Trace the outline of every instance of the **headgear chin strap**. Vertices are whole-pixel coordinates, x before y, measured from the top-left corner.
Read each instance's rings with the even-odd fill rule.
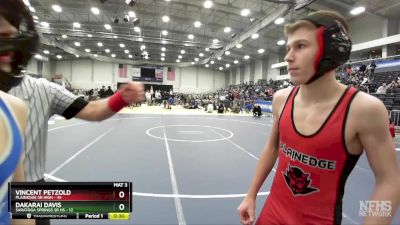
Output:
[[[336,21],[332,18],[328,16],[313,15],[301,19],[308,21],[312,23],[318,28],[317,33],[317,40],[319,48],[314,61],[314,68],[316,72],[306,84],[309,84],[321,77],[325,73],[334,69],[348,60],[350,56],[352,45],[351,41],[346,32],[344,27],[340,23]]]

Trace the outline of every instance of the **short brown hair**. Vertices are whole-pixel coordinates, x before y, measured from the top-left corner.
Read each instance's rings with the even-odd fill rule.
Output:
[[[348,34],[349,32],[349,26],[344,17],[340,14],[335,11],[320,10],[309,14],[308,16],[312,16],[313,15],[329,17],[339,22],[345,29]],[[295,22],[290,24],[286,24],[284,28],[284,33],[286,37],[287,35],[291,34],[301,27],[304,27],[315,28],[315,25],[308,21],[304,20],[299,20]]]

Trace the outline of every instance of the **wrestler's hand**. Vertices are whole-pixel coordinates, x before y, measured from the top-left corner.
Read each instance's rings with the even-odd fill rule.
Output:
[[[122,85],[119,90],[119,91],[121,94],[123,101],[129,104],[143,102],[145,98],[144,93],[144,86],[142,83],[136,82],[127,82],[129,83]]]
[[[255,203],[255,199],[250,197],[246,197],[241,203],[237,209],[240,218],[240,222],[245,225],[252,225],[254,221],[255,213],[255,209],[256,205]]]

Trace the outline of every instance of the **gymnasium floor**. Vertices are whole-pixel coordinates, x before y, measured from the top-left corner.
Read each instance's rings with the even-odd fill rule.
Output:
[[[141,114],[119,114],[108,120],[101,122],[89,122],[73,119],[68,121],[54,116],[49,122],[47,173],[48,181],[58,180],[73,181],[133,181],[133,212],[130,221],[107,221],[66,220],[52,221],[52,224],[197,224],[240,224],[236,210],[246,192],[254,173],[259,155],[266,141],[271,128],[271,117],[255,118],[249,116],[209,115],[201,111],[196,111],[198,115],[176,115],[159,108],[151,113]],[[363,218],[359,217],[360,201],[368,200],[374,186],[374,178],[364,154],[348,179],[343,204],[343,224],[361,224]],[[273,171],[262,187],[257,202],[257,216],[266,199],[274,175]],[[400,209],[395,216],[393,224],[400,224]],[[400,145],[396,145],[397,158],[400,163]]]

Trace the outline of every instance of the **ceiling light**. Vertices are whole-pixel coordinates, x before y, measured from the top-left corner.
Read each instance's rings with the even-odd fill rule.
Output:
[[[228,68],[230,67],[230,64],[227,64],[225,65],[227,69]]]
[[[252,34],[251,38],[253,39],[257,39],[259,36],[259,34],[257,33],[253,33],[255,34]]]
[[[119,37],[116,35],[114,35],[113,38],[116,39]]]
[[[160,33],[163,33],[161,34],[165,36],[168,35],[168,31],[164,30]]]
[[[127,50],[123,51],[127,54],[129,54],[129,50]]]
[[[144,58],[147,60],[149,58],[147,54]]]
[[[47,50],[44,50],[43,52],[44,54],[48,54],[51,53]]]
[[[45,28],[48,28],[49,27],[49,23],[45,22],[41,22],[40,25]]]
[[[134,29],[135,32],[139,33],[141,31],[140,27],[135,26]]]
[[[85,52],[89,53],[90,51],[90,49],[85,49]]]
[[[249,55],[245,55],[244,58],[245,60],[246,58],[246,60],[250,58],[250,56]]]
[[[81,24],[77,22],[74,22],[73,25],[74,28],[81,28]]]
[[[92,7],[91,10],[92,13],[96,15],[100,14],[100,10],[98,8],[94,7]]]
[[[181,54],[185,54],[186,53],[185,50],[181,50]]]
[[[98,57],[98,55],[96,54],[94,54],[94,57]]]
[[[199,62],[199,58],[198,58],[193,59],[197,62],[198,60]]]
[[[265,50],[261,48],[262,49],[258,49],[258,53],[261,54],[265,52]]]
[[[161,53],[161,56],[164,57],[165,57],[165,53]]]
[[[365,12],[365,7],[361,7],[363,6],[355,8],[349,12],[353,15],[358,15],[364,12]]]
[[[161,57],[161,61],[164,61],[166,59],[163,57]]]
[[[209,64],[205,64],[205,67],[208,68],[209,66]]]
[[[38,20],[40,18],[37,16],[33,16],[33,19]]]
[[[223,58],[221,57],[217,57],[218,60],[221,60]]]
[[[122,48],[125,48],[125,44],[121,43],[118,45]]]
[[[86,35],[91,38],[92,37],[94,37],[90,34]]]
[[[216,44],[220,41],[217,39],[213,39],[213,43]]]
[[[209,62],[212,64],[216,63],[212,60],[212,61]]]
[[[284,45],[285,44],[285,40],[280,40],[276,43],[279,45]]]
[[[161,51],[166,51],[166,49],[167,48],[163,47],[162,46]]]
[[[185,43],[184,46],[189,46],[189,44]]]
[[[243,9],[240,14],[242,15],[240,16],[248,16],[250,14],[250,10],[248,9]]]
[[[138,41],[143,42],[143,38],[138,38]]]
[[[140,48],[142,50],[146,49],[146,46],[145,45],[141,45]]]
[[[166,41],[164,40],[162,40],[162,44],[166,44]]]
[[[142,55],[143,54],[144,55],[148,55],[148,52],[147,51],[143,51]]]
[[[35,59],[42,60],[43,58],[40,54],[36,54],[34,57]]]
[[[111,51],[109,49],[105,49],[105,52],[108,53]]]
[[[242,48],[242,43],[241,45],[240,43],[236,45],[236,48]]]
[[[59,13],[62,12],[62,8],[58,5],[53,5],[52,8],[54,11]]]
[[[182,59],[182,56],[180,55],[177,56],[179,57],[177,58]]]
[[[76,42],[73,44],[77,47],[81,46],[80,42]]]
[[[229,27],[225,27],[224,30],[225,33],[227,33],[231,32],[231,28]]]
[[[128,12],[129,17],[135,18],[136,16],[135,12],[131,11]]]
[[[98,42],[97,44],[99,47],[103,47],[103,43],[102,42]]]
[[[28,6],[29,8],[30,4],[29,0],[23,0],[23,3],[27,6]]]
[[[230,55],[230,51],[226,51],[225,54],[226,55]]]
[[[188,37],[190,39],[194,39],[194,35],[193,34],[189,34]]]
[[[209,48],[205,48],[205,51],[208,52],[209,50]]]
[[[202,57],[205,55],[203,53],[199,53],[199,56]]]
[[[62,38],[66,39],[68,36],[64,34],[63,36],[62,34]]]
[[[35,8],[31,6],[29,6],[29,10],[34,13],[35,13]]]
[[[196,62],[191,62],[192,65],[196,64],[194,63]]]
[[[280,24],[284,23],[285,19],[281,17],[277,18],[274,22],[275,24],[280,25]]]
[[[111,54],[111,57],[115,58],[117,56],[115,54]]]
[[[62,56],[60,55],[55,56],[59,59],[62,59]]]
[[[210,0],[206,0],[206,2],[205,0],[203,4],[204,8],[211,8],[213,6],[213,2]]]
[[[195,27],[198,28],[201,26],[201,22],[199,21],[195,21],[194,24]]]
[[[163,16],[162,19],[163,22],[169,22],[170,20],[171,19],[167,16]]]
[[[180,62],[179,58],[178,60],[177,58],[176,62]]]
[[[81,57],[79,55],[75,55],[77,59],[78,58]]]
[[[219,67],[219,70],[223,70],[223,67]]]
[[[238,60],[234,60],[234,64],[238,64],[240,62]]]
[[[133,56],[132,55],[128,55],[129,58],[133,58]]]
[[[109,29],[107,30],[111,29],[111,25],[110,24],[106,24],[104,25],[105,29]]]

